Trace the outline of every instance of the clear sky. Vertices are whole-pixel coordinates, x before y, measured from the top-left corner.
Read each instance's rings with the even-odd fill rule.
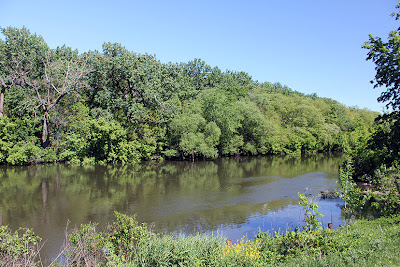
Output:
[[[356,106],[382,112],[383,105],[375,101],[382,89],[374,89],[369,82],[375,75],[373,63],[365,61],[367,50],[360,48],[367,39],[369,34],[387,39],[389,31],[399,28],[400,23],[389,15],[395,11],[396,0],[272,0],[220,1],[216,0],[190,1],[161,0],[129,1],[115,0],[111,1],[59,0],[0,0],[0,27],[26,27],[33,33],[43,36],[48,45],[53,48],[64,44],[82,52],[90,50],[101,50],[103,42],[118,42],[132,52],[154,54],[162,62],[187,62],[198,57],[213,67],[217,66],[222,70],[244,71],[260,82],[278,82],[303,93],[317,93],[318,96],[332,98],[348,106]]]

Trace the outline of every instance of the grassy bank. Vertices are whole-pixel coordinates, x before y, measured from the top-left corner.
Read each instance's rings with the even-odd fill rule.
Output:
[[[59,262],[47,263],[32,260],[40,246],[37,239],[30,232],[15,234],[3,227],[0,233],[0,266],[21,265],[84,266],[200,266],[266,266],[271,265],[294,266],[400,266],[400,215],[372,220],[357,220],[349,226],[333,230],[328,229],[318,230],[312,229],[282,233],[276,233],[273,238],[269,233],[260,233],[252,240],[242,240],[233,245],[229,245],[226,238],[219,236],[184,236],[174,237],[167,235],[161,236],[152,233],[147,226],[138,223],[131,217],[116,213],[116,221],[103,231],[98,231],[95,224],[84,225],[70,232],[65,246],[60,254]]]
[[[278,249],[273,249],[266,247],[262,254],[266,255],[274,253],[282,258],[279,261],[280,265],[291,266],[400,266],[400,257],[399,253],[400,243],[400,215],[387,218],[382,218],[369,221],[365,220],[360,220],[356,221],[347,228],[345,227],[331,231],[328,228],[323,231],[312,233],[308,233],[309,242],[300,241],[307,238],[293,238],[293,233],[289,233],[272,241],[273,246],[283,247],[282,251]],[[268,257],[261,265],[268,261]],[[287,242],[289,239],[292,243]],[[307,245],[300,246],[305,243]]]

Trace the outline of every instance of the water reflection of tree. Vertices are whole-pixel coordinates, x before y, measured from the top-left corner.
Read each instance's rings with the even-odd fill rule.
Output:
[[[257,185],[257,180],[250,177],[281,177],[290,178],[318,170],[331,174],[335,174],[342,159],[335,157],[325,157],[320,154],[307,158],[259,157],[223,158],[215,161],[183,162],[167,162],[160,164],[151,164],[112,166],[77,166],[55,165],[40,165],[28,167],[1,167],[0,172],[0,211],[4,223],[34,222],[31,220],[42,220],[49,221],[51,217],[59,216],[57,220],[66,223],[68,219],[79,222],[113,220],[113,210],[132,212],[137,212],[139,203],[142,211],[152,207],[155,201],[161,204],[169,194],[194,195],[204,191],[212,192],[220,190],[225,191],[232,195],[240,195],[250,185]],[[213,221],[223,218],[242,217],[243,207],[237,206],[211,209],[203,214]],[[32,213],[42,214],[42,218],[32,218]],[[190,214],[182,214],[182,222],[188,219]],[[139,214],[139,218],[146,218],[146,216]],[[249,179],[239,179],[247,176]]]
[[[48,223],[49,221],[48,206],[47,208],[49,189],[48,180],[45,178],[43,178],[41,184],[42,203],[43,204],[42,209],[42,215],[45,223]]]

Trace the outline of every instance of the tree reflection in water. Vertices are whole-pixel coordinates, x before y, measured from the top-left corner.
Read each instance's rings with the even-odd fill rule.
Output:
[[[102,166],[41,165],[20,167],[0,166],[0,222],[7,224],[13,229],[24,227],[33,228],[37,234],[46,240],[45,253],[57,253],[63,241],[66,224],[69,219],[72,226],[91,221],[98,222],[103,226],[112,221],[114,210],[131,215],[136,213],[138,221],[154,222],[158,231],[191,233],[195,231],[206,232],[220,230],[245,235],[247,231],[257,231],[258,227],[265,227],[268,215],[277,217],[277,212],[284,211],[284,215],[297,205],[297,192],[315,195],[322,189],[336,188],[337,170],[342,161],[342,156],[315,155],[308,158],[258,157],[223,158],[213,161],[181,162],[150,162],[136,165]],[[294,219],[283,216],[283,220]]]

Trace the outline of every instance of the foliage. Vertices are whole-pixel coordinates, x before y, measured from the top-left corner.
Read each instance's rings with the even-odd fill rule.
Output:
[[[377,214],[387,216],[399,213],[400,209],[400,172],[399,163],[397,160],[390,168],[386,168],[383,166],[375,171],[374,176],[375,181],[378,181],[377,186],[371,194],[371,209],[373,214]]]
[[[281,266],[396,266],[400,264],[400,258],[397,252],[400,244],[399,233],[399,215],[387,218],[383,218],[370,221],[364,220],[355,221],[347,230],[343,228],[337,230],[325,232],[324,239],[327,245],[321,256],[317,256],[312,253],[300,257],[296,257],[288,261],[281,262]]]
[[[86,86],[85,80],[88,73],[85,62],[85,56],[78,57],[77,51],[71,51],[73,50],[64,46],[54,49],[50,49],[44,41],[42,37],[31,34],[26,28],[18,29],[10,27],[1,30],[6,40],[0,47],[0,63],[3,67],[0,76],[1,89],[0,116],[3,116],[3,101],[6,88],[9,90],[16,89],[15,85],[20,87],[17,94],[21,103],[19,105],[22,111],[27,110],[34,114],[34,118],[39,113],[43,123],[42,130],[42,145],[45,149],[49,144],[50,126],[50,116],[61,100],[71,93],[77,93]],[[11,107],[13,97],[11,97]]]
[[[304,223],[303,230],[306,231],[311,231],[320,230],[322,229],[322,225],[320,221],[318,221],[318,217],[322,217],[323,215],[317,210],[321,207],[320,206],[307,199],[304,194],[298,193],[299,198],[300,200],[299,204],[302,206],[304,219],[303,217],[303,221]]]
[[[261,263],[261,243],[257,240],[247,240],[243,237],[240,241],[237,241],[237,243],[230,246],[223,246],[220,253],[221,255],[221,265],[232,266],[247,266],[256,265],[257,263]]]
[[[339,186],[342,192],[340,197],[345,201],[344,211],[348,219],[352,216],[364,216],[368,214],[371,216],[387,216],[398,213],[400,210],[400,172],[397,161],[393,163],[391,167],[387,167],[383,163],[379,168],[375,169],[374,173],[365,180],[371,181],[366,184],[368,188],[363,191],[354,181],[352,176],[354,172],[352,168],[352,163],[349,159],[339,170]]]
[[[216,158],[218,154],[216,146],[219,142],[219,138],[221,134],[219,127],[213,122],[207,123],[205,119],[199,114],[194,114],[186,113],[176,117],[172,120],[170,125],[173,138],[176,144],[177,150],[182,152],[183,156],[191,156],[193,160],[196,155],[203,156],[209,158]]]
[[[388,41],[384,42],[380,37],[369,36],[369,41],[364,43],[363,48],[368,49],[369,50],[367,60],[372,60],[376,66],[375,82],[371,81],[374,85],[374,88],[384,86],[386,89],[377,100],[380,102],[388,102],[386,106],[391,107],[393,111],[400,110],[400,97],[399,92],[400,86],[399,71],[398,67],[399,63],[400,30],[400,26],[398,29],[390,32],[388,37]],[[397,21],[400,17],[400,13],[394,14],[392,14]],[[400,3],[395,8],[400,8]]]
[[[21,229],[13,233],[9,230],[7,226],[0,226],[0,266],[34,266],[38,263],[38,259],[40,248],[40,244],[41,238],[37,236],[33,233],[31,229]]]
[[[360,266],[367,264],[397,265],[400,261],[397,249],[400,244],[399,233],[399,216],[369,221],[357,221],[349,227],[348,232],[345,228],[334,230],[327,229],[314,231],[297,231],[287,232],[283,234],[276,232],[273,238],[269,233],[259,233],[254,240],[242,240],[231,246],[227,245],[227,240],[221,237],[193,236],[161,236],[152,238],[144,242],[138,242],[136,250],[137,256],[127,262],[111,253],[110,247],[103,244],[106,249],[102,249],[105,253],[103,264],[113,265],[122,264],[127,264],[143,266],[247,266],[282,265],[289,266],[301,264],[307,266],[323,265],[329,263],[328,265],[337,266],[360,264]],[[92,238],[88,237],[88,245],[92,244]]]
[[[261,232],[252,240],[243,239],[232,245],[224,237],[199,235],[190,236],[152,235],[131,217],[116,213],[117,221],[103,232],[97,230],[97,225],[92,223],[83,225],[69,233],[63,252],[63,260],[57,265],[72,266],[282,266],[372,266],[376,265],[389,266],[396,266],[400,264],[400,257],[397,250],[400,245],[400,216],[398,215],[372,220],[357,220],[347,228],[301,231],[296,230],[284,233],[275,232],[274,236]],[[39,239],[29,230],[25,230],[22,234],[10,232],[5,225],[0,228],[1,243],[0,249],[2,265],[16,265],[33,266],[40,264],[36,257]],[[118,254],[116,248],[122,248],[121,244],[129,244],[125,248],[132,257],[127,258],[125,254]],[[130,233],[136,238],[140,238],[134,240],[135,249],[131,251],[132,239]],[[126,227],[128,232],[123,232],[121,227]]]
[[[145,223],[140,224],[135,220],[135,216],[131,217],[117,212],[115,212],[116,221],[108,227],[108,235],[107,237],[112,247],[112,252],[117,255],[128,261],[134,258],[137,250],[137,246],[139,242],[147,243],[153,236],[151,231]]]
[[[75,229],[68,235],[68,239],[63,250],[63,266],[96,266],[102,263],[104,263],[107,247],[106,241],[104,235],[96,231],[97,224],[90,223],[85,225],[81,225],[81,229]]]
[[[96,229],[97,225],[92,223],[81,225],[80,229],[75,229],[68,234],[68,239],[63,249],[64,265],[69,266],[77,266],[84,265],[95,266],[100,264],[103,265],[107,263],[114,262],[125,263],[136,260],[138,243],[140,242],[147,244],[151,238],[155,237],[145,224],[140,224],[136,221],[134,216],[132,217],[116,212],[115,213],[116,219],[105,231],[101,232]]]
[[[360,213],[364,209],[369,199],[368,194],[364,194],[361,190],[356,184],[353,180],[352,173],[353,169],[352,168],[352,163],[350,159],[346,160],[343,165],[343,166],[339,168],[339,180],[338,184],[341,191],[340,197],[345,201],[344,211],[347,218],[355,215]]]
[[[28,29],[8,27],[1,30],[6,40],[0,40],[0,106],[1,120],[0,137],[0,163],[17,165],[60,161],[74,164],[123,163],[162,158],[199,159],[213,159],[220,156],[244,155],[284,154],[297,155],[321,152],[342,151],[347,152],[362,151],[367,138],[373,131],[373,120],[378,114],[370,111],[346,107],[331,99],[319,98],[316,94],[304,95],[278,83],[257,83],[246,72],[222,71],[217,67],[213,68],[198,58],[186,63],[162,63],[153,55],[133,53],[118,43],[104,43],[102,51],[91,51],[82,54],[64,45],[51,50],[41,36],[30,33]]]
[[[78,121],[71,116],[71,131],[67,134],[65,134],[60,144],[62,149],[59,156],[60,160],[80,162],[87,161],[91,158],[96,162],[102,161],[112,163],[117,163],[136,162],[140,159],[140,155],[139,151],[140,145],[136,140],[128,140],[126,129],[121,126],[118,122],[92,119],[88,116],[84,119],[81,118],[80,123],[83,122],[83,126],[78,126]]]
[[[262,244],[262,261],[271,265],[294,266],[360,266],[379,265],[394,266],[399,264],[400,258],[397,252],[398,246],[400,245],[399,232],[399,216],[388,218],[384,218],[371,221],[357,221],[350,225],[349,229],[342,228],[335,230],[325,229],[321,231],[303,232],[288,232],[284,234],[276,233],[273,238],[267,233],[261,233],[255,238]]]
[[[400,104],[399,91],[399,72],[398,68],[400,35],[400,27],[395,31],[390,32],[388,41],[384,42],[381,38],[370,35],[369,41],[364,43],[363,47],[369,50],[367,60],[372,60],[376,66],[376,70],[375,81],[371,81],[375,87],[385,86],[386,90],[378,99],[379,102],[387,102],[387,108],[391,107],[391,112],[378,116],[375,120],[377,125],[373,131],[366,131],[364,123],[359,123],[358,130],[352,132],[356,135],[353,139],[354,148],[348,151],[352,159],[343,166],[340,171],[340,186],[342,190],[342,197],[346,203],[345,207],[348,214],[358,214],[367,210],[376,216],[395,214],[399,211],[399,203],[400,191],[399,193],[398,163],[400,159],[400,149],[399,136],[400,132],[399,111]],[[367,190],[362,191],[353,181],[362,182],[367,188]],[[400,12],[396,16],[396,21],[400,16]],[[400,9],[400,4],[395,7]]]
[[[28,163],[35,163],[40,161],[39,152],[42,150],[38,147],[32,142],[28,140],[27,142],[19,142],[14,145],[8,152],[7,162],[12,165],[20,165]]]
[[[33,128],[27,120],[15,120],[5,116],[2,117],[0,117],[0,163],[7,163],[13,165],[21,165],[25,164],[41,162],[41,154],[42,150],[38,145],[39,141],[38,138],[32,135]]]

